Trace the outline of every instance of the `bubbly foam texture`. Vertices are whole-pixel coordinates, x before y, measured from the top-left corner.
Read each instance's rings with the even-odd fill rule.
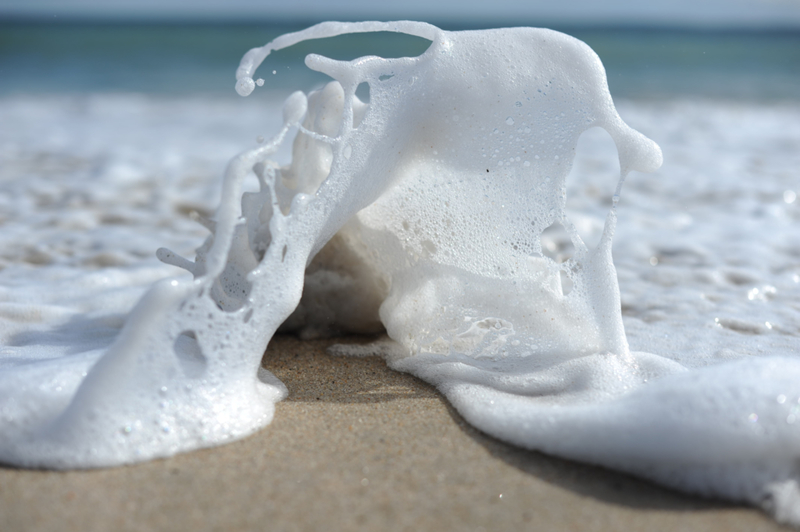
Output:
[[[628,471],[685,490],[760,504],[782,521],[800,523],[795,465],[800,430],[791,418],[796,415],[798,363],[792,358],[743,357],[763,349],[763,338],[720,360],[702,350],[689,362],[669,342],[666,357],[629,349],[611,250],[621,185],[630,170],[655,171],[661,164],[660,148],[621,121],[610,98],[601,62],[585,44],[555,31],[524,28],[450,33],[422,23],[321,24],[247,52],[237,72],[236,90],[244,96],[255,90],[254,71],[270,52],[304,40],[351,32],[398,31],[430,39],[431,47],[420,57],[393,59],[366,57],[345,63],[312,54],[306,64],[336,80],[312,94],[294,93],[283,107],[284,126],[274,139],[233,159],[227,170],[215,219],[202,222],[213,232],[192,262],[165,248],[158,251],[160,260],[188,270],[194,276],[157,282],[128,315],[114,322],[99,301],[86,306],[84,318],[70,308],[69,319],[100,318],[99,339],[85,333],[56,349],[35,337],[19,365],[10,360],[0,388],[3,400],[0,456],[5,462],[38,467],[97,467],[141,460],[231,440],[266,425],[285,389],[259,366],[264,347],[280,324],[312,336],[337,331],[370,332],[384,326],[394,343],[374,346],[395,369],[410,372],[436,385],[472,425],[513,444]],[[567,181],[579,136],[594,126],[606,130],[616,145],[621,169],[610,212],[567,215]],[[269,161],[291,128],[298,127],[289,167]],[[18,310],[23,324],[8,339],[18,345],[43,307]],[[775,355],[795,353],[798,335],[769,343]],[[641,292],[626,301],[650,309],[654,301]],[[363,81],[371,86],[368,106],[354,95]],[[638,333],[645,310],[624,321]],[[719,326],[732,331],[740,318],[723,316]],[[595,232],[599,244],[589,247],[578,233]],[[255,172],[259,188],[245,191],[244,181]],[[634,247],[630,254],[666,260]],[[69,323],[65,316],[45,318],[46,323]],[[660,352],[652,334],[646,349]],[[337,352],[365,353],[343,345]],[[793,313],[780,325],[790,331]],[[113,308],[130,306],[130,295]],[[553,252],[571,246],[571,254]]]

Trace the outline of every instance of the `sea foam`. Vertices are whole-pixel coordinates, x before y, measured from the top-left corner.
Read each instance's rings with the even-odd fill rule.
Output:
[[[304,40],[351,32],[400,31],[431,40],[431,47],[420,57],[392,59],[367,57],[344,63],[312,54],[306,63],[336,80],[317,92],[292,94],[284,106],[284,126],[272,140],[235,158],[226,171],[220,208],[205,224],[213,232],[192,262],[162,248],[158,258],[192,272],[193,277],[159,280],[127,316],[108,312],[104,302],[86,303],[84,317],[71,311],[68,317],[97,323],[75,337],[51,335],[35,323],[66,318],[41,315],[45,309],[57,313],[60,305],[4,305],[20,325],[3,338],[16,354],[6,359],[2,382],[0,460],[21,466],[64,468],[105,466],[138,461],[237,439],[271,422],[274,402],[286,395],[282,384],[258,366],[267,343],[281,323],[310,335],[336,330],[368,332],[384,326],[395,343],[376,347],[395,369],[410,372],[436,385],[472,425],[512,444],[624,470],[688,491],[746,501],[768,508],[780,521],[800,522],[795,464],[800,430],[792,421],[799,365],[793,358],[728,356],[718,366],[707,356],[693,362],[628,349],[611,249],[621,184],[631,170],[654,171],[662,164],[659,147],[623,123],[610,99],[601,62],[584,43],[554,31],[524,28],[452,33],[421,23],[321,24],[247,52],[237,73],[237,91],[244,95],[254,91],[253,72],[270,52]],[[595,247],[586,244],[566,212],[567,181],[579,136],[593,126],[607,130],[619,150],[620,178]],[[293,127],[299,128],[287,168],[269,160]],[[563,233],[555,247],[573,247],[568,257],[551,254],[555,229]],[[135,291],[120,290],[121,300],[108,306],[123,310]],[[371,86],[368,105],[355,96],[358,84]],[[255,172],[259,189],[244,191],[242,182]]]

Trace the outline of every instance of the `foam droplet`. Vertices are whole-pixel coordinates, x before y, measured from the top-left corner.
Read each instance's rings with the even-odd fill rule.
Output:
[[[237,80],[235,87],[237,93],[241,96],[245,97],[251,94],[255,88],[255,83],[253,79],[249,77],[244,77]]]

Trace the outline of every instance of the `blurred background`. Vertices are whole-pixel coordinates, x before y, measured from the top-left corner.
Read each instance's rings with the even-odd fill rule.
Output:
[[[225,2],[206,0],[3,0],[0,4],[0,95],[83,92],[214,93],[233,96],[233,74],[243,52],[283,33],[300,29],[323,20],[425,20],[448,30],[511,26],[551,27],[585,40],[599,55],[607,68],[611,92],[615,97],[651,99],[689,96],[767,101],[800,99],[800,0],[654,0],[646,2],[627,0],[574,0],[555,2],[541,0],[443,1],[410,0],[388,3],[361,0],[330,1],[320,0],[232,0]],[[271,89],[308,89],[323,79],[305,68],[301,58],[313,49],[342,60],[368,54],[391,56],[420,54],[428,44],[424,40],[401,36],[384,39],[361,35],[299,45],[271,57],[261,73]],[[275,76],[263,76],[273,69]]]
[[[0,0],[0,270],[7,264],[96,264],[85,257],[115,253],[113,264],[157,263],[152,252],[162,245],[190,257],[207,232],[188,218],[192,210],[209,216],[217,205],[222,175],[230,157],[269,138],[281,128],[281,103],[293,90],[311,91],[329,79],[305,67],[303,57],[311,51],[341,60],[370,55],[391,57],[419,55],[430,43],[423,39],[391,33],[350,35],[305,42],[272,54],[255,74],[266,83],[246,100],[234,93],[235,71],[244,52],[287,32],[299,30],[324,20],[423,20],[449,30],[512,26],[550,27],[581,38],[597,52],[606,67],[611,94],[624,120],[662,145],[666,163],[655,175],[627,181],[619,232],[657,227],[664,231],[618,238],[614,248],[630,244],[636,249],[620,250],[618,266],[647,275],[653,263],[673,256],[677,231],[685,241],[708,247],[717,227],[735,227],[738,234],[714,239],[741,241],[741,213],[790,221],[800,219],[797,200],[800,147],[800,0],[494,0],[490,2],[411,0],[401,2],[301,0]],[[582,136],[568,184],[568,209],[590,219],[578,229],[588,242],[598,239],[619,172],[614,143],[602,129],[590,130]],[[783,230],[762,228],[752,233],[760,244],[768,233],[787,250]],[[273,158],[283,165],[291,160],[291,142],[285,142]],[[622,274],[623,293],[635,291]],[[75,251],[75,241],[82,241],[84,251]]]

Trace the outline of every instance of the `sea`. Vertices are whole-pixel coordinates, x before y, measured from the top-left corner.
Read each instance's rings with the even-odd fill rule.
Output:
[[[259,24],[95,23],[42,23],[0,21],[0,95],[18,94],[52,95],[98,93],[134,93],[155,96],[205,95],[232,96],[230,78],[244,51],[266,43],[279,35],[305,28],[312,23],[274,24],[264,22]],[[642,99],[706,98],[757,102],[796,101],[800,96],[800,29],[711,29],[644,27],[576,27],[557,25],[549,27],[583,40],[597,52],[606,67],[610,89],[615,98]],[[394,34],[364,34],[317,40],[273,53],[265,66],[267,87],[278,90],[294,90],[325,82],[325,76],[306,69],[302,59],[312,51],[343,60],[368,55],[391,57],[418,55],[428,47],[424,39]],[[481,29],[486,26],[453,25],[433,22],[445,30]],[[542,26],[534,21],[514,21],[493,27]]]
[[[0,368],[19,365],[15,350],[57,322],[58,329],[47,336],[55,347],[42,357],[62,356],[77,343],[93,350],[109,344],[120,329],[124,314],[154,281],[183,272],[156,259],[155,250],[163,246],[190,258],[209,233],[192,216],[211,216],[219,200],[222,176],[230,159],[280,130],[282,101],[294,91],[321,88],[328,78],[305,67],[303,57],[312,52],[343,60],[370,55],[397,57],[420,55],[430,44],[423,39],[384,33],[345,36],[303,43],[271,55],[257,73],[265,83],[244,100],[234,92],[235,71],[243,52],[307,24],[51,23],[0,20]],[[593,47],[606,68],[610,91],[622,119],[661,145],[665,164],[653,174],[631,173],[622,189],[613,252],[619,281],[623,321],[632,351],[663,354],[691,369],[750,356],[800,356],[800,30],[556,26]],[[590,130],[580,139],[567,186],[567,210],[583,239],[591,245],[599,240],[620,170],[614,143],[602,130]],[[785,391],[788,422],[800,421],[800,390]],[[80,316],[100,315],[108,309],[122,309],[116,319],[81,320]],[[287,142],[275,159],[288,164],[291,152]]]

